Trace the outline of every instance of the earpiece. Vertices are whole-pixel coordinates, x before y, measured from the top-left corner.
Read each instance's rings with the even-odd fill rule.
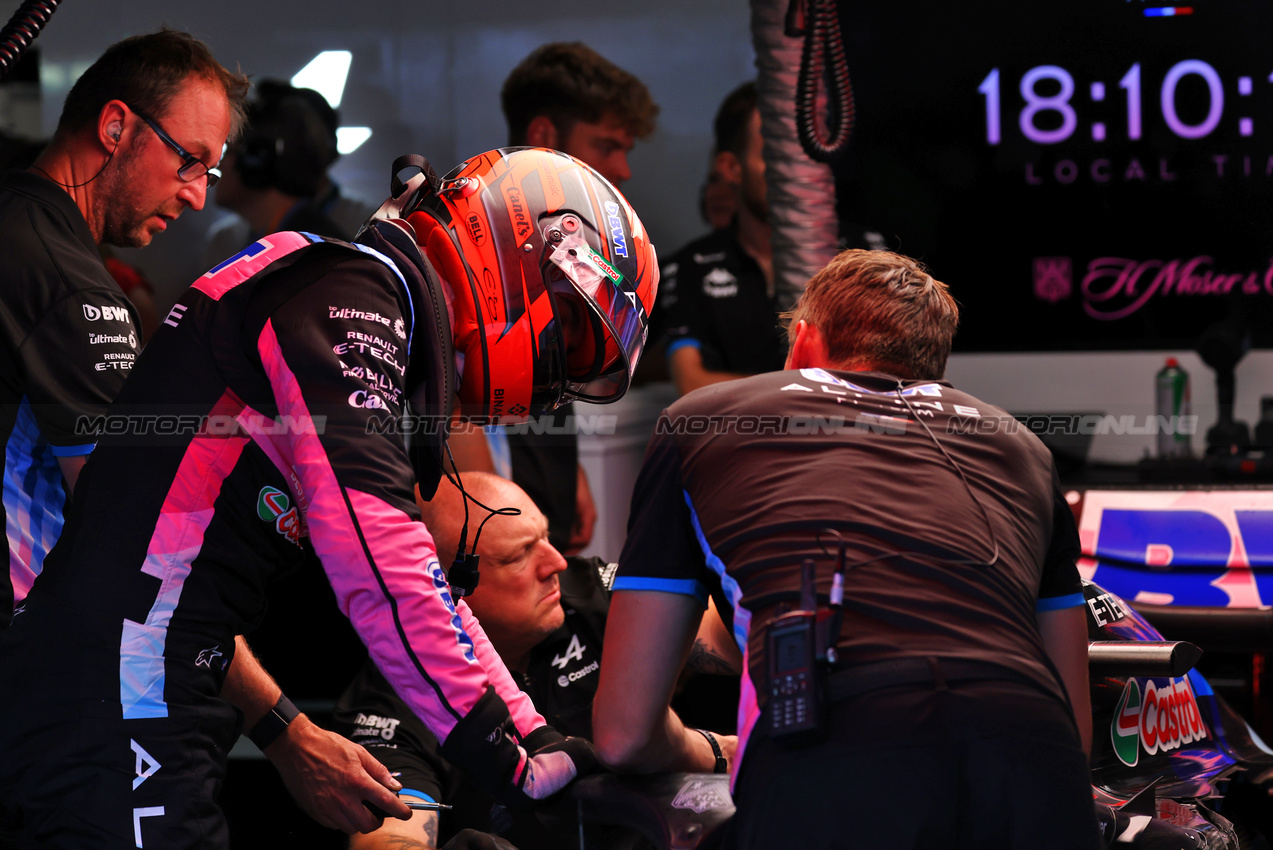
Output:
[[[122,134],[122,127],[118,124],[114,124],[109,130],[111,137],[114,141],[119,142]]]

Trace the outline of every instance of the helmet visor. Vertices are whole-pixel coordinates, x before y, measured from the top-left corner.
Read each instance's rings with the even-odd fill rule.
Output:
[[[644,306],[633,285],[590,246],[577,224],[572,230],[569,216],[565,216],[561,227],[548,227],[547,261],[560,273],[554,275],[549,267],[544,277],[552,294],[566,374],[563,394],[565,398],[597,403],[613,402],[625,393],[645,344],[649,320]]]

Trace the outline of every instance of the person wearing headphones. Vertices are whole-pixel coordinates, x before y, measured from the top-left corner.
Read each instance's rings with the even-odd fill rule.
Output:
[[[594,711],[594,743],[604,764],[636,772],[710,769],[714,756],[707,740],[681,725],[666,703],[709,593],[734,633],[738,664],[745,665],[732,781],[737,811],[720,847],[891,847],[1095,848],[1100,845],[1086,762],[1091,739],[1086,628],[1077,531],[1048,449],[1010,415],[942,381],[959,312],[947,287],[911,258],[884,251],[848,250],[812,277],[791,318],[786,369],[691,391],[662,414],[636,484],[629,530],[612,596]],[[843,818],[846,800],[870,817]]]
[[[297,230],[348,240],[356,231],[328,216],[316,196],[329,185],[327,170],[338,158],[336,130],[339,122],[334,110],[318,92],[274,80],[264,80],[254,85],[255,97],[247,103],[246,123],[242,136],[227,148],[215,198],[217,205],[236,214],[217,221],[205,239],[203,251],[204,267],[212,266],[266,234],[282,230]]]
[[[463,491],[444,479],[432,499],[418,502],[439,552],[456,552],[469,534],[482,563],[480,587],[466,601],[520,688],[531,696],[538,710],[562,733],[591,739],[591,706],[597,683],[610,588],[616,566],[600,558],[564,557],[548,540],[548,520],[519,485],[490,472],[474,471],[462,474]],[[377,831],[351,838],[349,850],[409,850],[490,848],[498,821],[501,837],[522,850],[560,847],[564,840],[560,832],[529,820],[508,825],[493,815],[491,798],[465,780],[463,773],[443,757],[436,739],[391,688],[371,661],[367,661],[337,702],[333,728],[363,746],[395,774],[404,785],[402,796],[451,805],[447,812],[416,811],[408,822],[387,819]],[[728,636],[714,610],[704,616],[687,668],[696,673],[714,674],[729,654]]]
[[[63,509],[96,438],[82,418],[100,415],[122,386],[140,350],[138,315],[104,266],[99,246],[142,247],[186,209],[201,210],[225,141],[238,133],[248,81],[223,69],[205,45],[184,33],[164,31],[127,39],[109,48],[78,80],[69,93],[53,139],[28,169],[7,171],[0,178],[0,253],[6,260],[0,291],[0,324],[5,360],[1,378],[0,435],[6,445],[3,507],[9,554],[8,581],[0,584],[0,631],[8,625],[11,611],[21,603],[63,527]]]
[[[264,586],[287,570],[321,569],[381,673],[442,744],[442,753],[497,799],[518,810],[552,795],[590,767],[591,747],[552,730],[516,685],[462,598],[477,584],[471,557],[447,571],[420,516],[413,490],[431,496],[438,483],[454,394],[466,413],[507,423],[570,400],[613,401],[624,394],[643,347],[657,284],[657,258],[640,221],[620,193],[579,160],[539,148],[477,154],[439,180],[423,157],[402,157],[392,165],[392,194],[353,244],[296,232],[269,234],[200,277],[173,307],[111,410],[69,515],[66,532],[0,644],[0,680],[32,685],[0,690],[0,807],[21,812],[25,841],[44,847],[225,847],[227,823],[215,800],[229,751],[242,725],[266,755],[314,726],[267,677],[243,668],[235,637],[265,617]],[[366,776],[360,788],[288,784],[298,802],[321,821],[353,832],[374,829],[385,815],[409,818],[396,781],[363,750],[350,744],[348,771]],[[235,708],[244,702],[274,706],[254,715]]]

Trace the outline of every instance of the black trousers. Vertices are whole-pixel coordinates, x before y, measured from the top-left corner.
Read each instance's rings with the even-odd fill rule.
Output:
[[[789,749],[757,733],[748,744],[734,793],[737,813],[721,843],[728,848],[852,848],[858,850],[918,848],[1054,850],[1095,850],[1099,845],[1088,769],[1070,713],[1056,698],[1013,681],[965,681],[878,689],[831,705],[827,740],[803,749]]]
[[[111,712],[82,704],[61,716],[45,715],[28,723],[27,733],[3,742],[7,763],[0,767],[0,823],[21,818],[17,847],[80,850],[91,848],[228,848],[227,822],[216,801],[224,778],[228,751],[238,734],[240,720],[236,710],[224,703],[163,718],[132,720],[98,716]]]

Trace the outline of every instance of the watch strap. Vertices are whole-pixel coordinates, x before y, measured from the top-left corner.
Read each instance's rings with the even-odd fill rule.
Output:
[[[702,729],[694,729],[706,739],[711,748],[715,758],[714,773],[721,774],[728,772],[728,764],[723,754],[716,737],[709,731]]]
[[[248,733],[249,739],[262,751],[280,736],[300,713],[299,709],[285,695],[281,695],[276,703]]]

